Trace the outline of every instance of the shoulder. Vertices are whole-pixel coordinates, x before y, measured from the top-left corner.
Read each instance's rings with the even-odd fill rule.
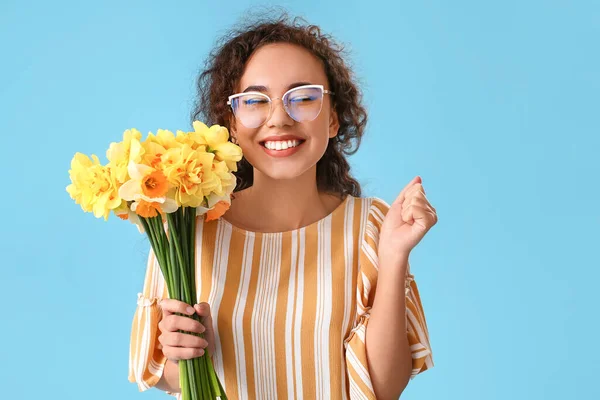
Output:
[[[361,236],[364,240],[368,238],[377,238],[378,236],[390,206],[386,201],[378,197],[370,196],[372,197],[354,197],[350,200],[353,204],[354,214],[355,218],[360,218],[360,228],[357,226],[360,238]]]
[[[380,216],[382,217],[386,215],[390,207],[390,205],[384,200],[378,197],[360,197],[355,199],[355,201],[358,201],[366,212],[365,214],[369,217],[374,216]]]

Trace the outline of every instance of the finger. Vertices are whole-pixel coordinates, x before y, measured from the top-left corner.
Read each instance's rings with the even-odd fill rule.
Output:
[[[411,180],[408,185],[405,186],[396,199],[393,204],[399,203],[402,204],[409,189],[415,184],[420,184],[422,180],[419,176],[417,176]]]
[[[409,188],[405,194],[405,198],[412,197],[410,196],[420,195],[424,197],[425,197],[425,191],[421,183],[416,183]]]
[[[205,348],[208,346],[208,342],[203,338],[189,334],[185,333],[173,332],[168,332],[159,336],[159,342],[162,344],[163,348],[169,346],[174,347],[197,348]]]
[[[202,317],[202,321],[204,325],[207,329],[204,338],[208,341],[209,345],[207,349],[209,355],[213,356],[212,355],[214,352],[214,342],[215,344],[214,332],[212,328],[212,319],[210,307],[208,303],[203,302],[194,306],[196,309],[198,314]]]
[[[161,320],[158,325],[160,330],[163,332],[176,332],[180,330],[197,333],[202,333],[206,331],[204,325],[190,317],[174,315],[169,315]]]
[[[184,302],[178,300],[172,299],[164,299],[160,302],[160,306],[163,312],[163,316],[167,316],[175,313],[179,313],[188,315],[192,315],[195,311],[193,307]]]
[[[437,221],[437,216],[434,211],[426,207],[423,207],[411,205],[402,211],[402,220],[406,223],[413,225],[415,221],[419,220],[420,224],[428,228],[434,225]]]
[[[433,210],[433,207],[431,205],[423,195],[419,193],[415,194],[417,195],[411,197],[407,197],[404,201],[402,205],[402,209],[404,209],[410,206],[411,205],[422,207],[424,208]]]
[[[192,348],[172,347],[168,346],[163,348],[163,353],[169,360],[176,361],[190,359],[200,357],[205,353],[205,350],[200,348]]]
[[[197,314],[202,317],[207,317],[211,316],[210,304],[203,302],[202,303],[194,305]]]

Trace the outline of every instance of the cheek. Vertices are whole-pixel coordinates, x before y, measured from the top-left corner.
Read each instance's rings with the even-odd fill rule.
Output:
[[[258,130],[256,129],[251,129],[247,128],[240,123],[236,122],[235,127],[236,135],[240,143],[246,143],[250,141],[255,137]]]
[[[310,129],[314,137],[320,141],[318,142],[327,142],[329,139],[330,130],[329,127],[329,117],[328,113],[321,113],[318,118],[311,122]]]

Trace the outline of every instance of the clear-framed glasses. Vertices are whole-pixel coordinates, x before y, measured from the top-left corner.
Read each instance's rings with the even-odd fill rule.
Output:
[[[323,100],[324,94],[334,95],[334,93],[324,89],[323,85],[305,85],[289,89],[281,98],[285,110],[290,117],[298,122],[312,121],[320,114],[323,104]],[[273,109],[273,100],[277,99],[260,92],[247,92],[236,94],[229,96],[227,104],[230,105],[235,116],[246,128],[257,128],[264,124],[271,116]]]

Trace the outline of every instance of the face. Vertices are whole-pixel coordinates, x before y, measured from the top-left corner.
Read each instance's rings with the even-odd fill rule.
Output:
[[[314,119],[297,121],[286,112],[281,98],[291,88],[308,85],[322,85],[325,90],[330,90],[322,62],[310,52],[302,47],[284,43],[265,45],[258,49],[247,62],[236,93],[252,91],[264,93],[271,98],[271,112],[262,125],[255,127],[245,126],[239,117],[232,120],[231,133],[236,137],[245,157],[255,169],[255,174],[260,173],[277,180],[290,180],[305,174],[315,174],[317,163],[325,152],[330,138],[336,136],[339,126],[338,120],[332,105],[331,95],[324,93],[321,110]],[[297,93],[287,97],[297,104],[307,98],[305,93]],[[254,106],[258,98],[246,103]],[[304,112],[298,108],[298,114]],[[291,111],[297,120],[297,114]]]

